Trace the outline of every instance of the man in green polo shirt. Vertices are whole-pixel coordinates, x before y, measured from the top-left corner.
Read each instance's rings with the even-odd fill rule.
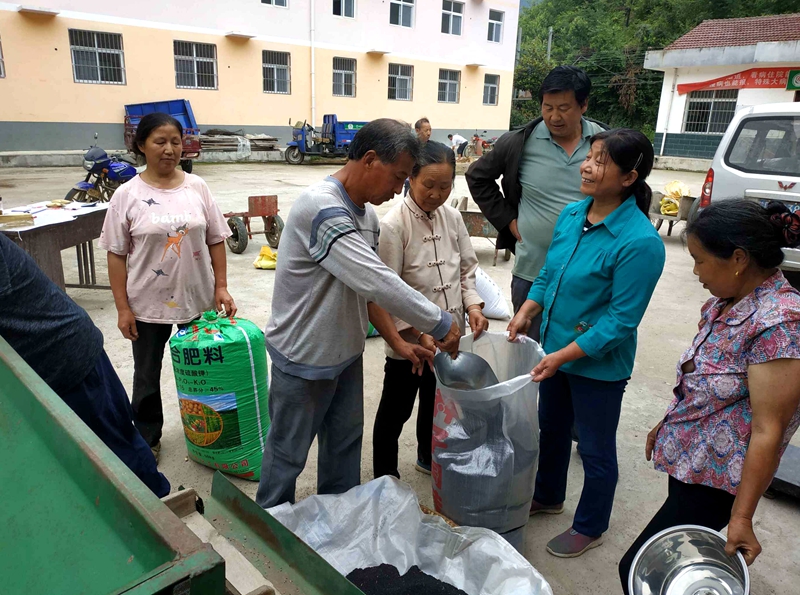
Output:
[[[466,175],[472,197],[489,220],[499,230],[498,249],[509,248],[516,253],[512,282],[512,301],[516,313],[526,299],[531,286],[543,265],[557,219],[564,207],[586,197],[580,192],[581,178],[579,169],[589,150],[589,138],[606,127],[583,117],[587,109],[591,83],[585,71],[572,66],[559,66],[552,70],[544,80],[538,93],[543,115],[524,127],[504,134],[495,144],[494,150],[472,164]],[[538,342],[541,317],[533,321],[529,333]],[[502,193],[496,182],[502,176]]]

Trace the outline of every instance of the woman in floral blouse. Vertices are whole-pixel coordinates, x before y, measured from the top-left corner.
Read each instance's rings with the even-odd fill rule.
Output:
[[[782,248],[800,245],[800,216],[789,213],[784,205],[773,202],[766,208],[748,200],[727,200],[706,208],[686,230],[688,248],[695,262],[694,273],[714,297],[703,306],[698,335],[679,361],[674,397],[663,420],[648,435],[645,451],[647,459],[654,459],[656,469],[669,474],[668,499],[627,552],[618,566],[624,592],[628,593],[628,576],[635,554],[650,537],[667,528],[683,524],[698,524],[718,531],[728,525],[726,549],[730,555],[740,550],[750,565],[762,550],[753,530],[752,519],[759,500],[773,478],[781,456],[800,422],[800,293],[791,287],[777,267],[783,262]]]

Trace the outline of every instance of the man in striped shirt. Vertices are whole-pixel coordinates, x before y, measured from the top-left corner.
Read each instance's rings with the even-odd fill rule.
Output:
[[[294,501],[296,480],[304,468],[312,441],[319,435],[318,494],[342,493],[359,484],[363,425],[363,379],[362,356],[370,319],[392,348],[419,367],[433,355],[419,345],[410,345],[399,336],[388,311],[436,338],[442,351],[457,351],[460,327],[452,317],[403,282],[377,255],[380,224],[372,206],[382,204],[400,193],[419,153],[419,143],[411,128],[396,120],[378,119],[363,127],[353,139],[345,168],[305,190],[293,205],[282,235],[272,303],[272,315],[265,331],[266,346],[272,361],[269,407],[271,422],[264,453],[256,502],[264,508]]]

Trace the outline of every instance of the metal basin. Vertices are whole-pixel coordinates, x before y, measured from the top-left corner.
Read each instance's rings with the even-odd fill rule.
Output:
[[[498,384],[498,378],[487,361],[483,358],[473,353],[465,352],[458,352],[457,357],[453,358],[447,353],[441,352],[434,357],[434,366],[437,377],[445,386],[459,390],[477,390]]]
[[[749,574],[743,557],[738,551],[735,557],[728,556],[724,550],[726,539],[720,533],[704,527],[693,525],[683,525],[667,529],[654,536],[644,544],[635,557],[629,576],[629,591],[631,595],[749,595],[750,587]]]

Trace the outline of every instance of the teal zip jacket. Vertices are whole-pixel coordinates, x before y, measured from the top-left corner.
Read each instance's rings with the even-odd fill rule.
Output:
[[[531,288],[528,298],[544,307],[541,330],[542,346],[547,353],[554,353],[575,341],[587,356],[563,365],[561,371],[599,380],[616,381],[629,378],[633,369],[637,342],[637,330],[664,267],[665,251],[663,241],[649,220],[637,206],[634,197],[630,197],[601,222],[584,231],[584,224],[593,199],[589,197],[583,201],[567,206],[558,219],[544,266]]]

